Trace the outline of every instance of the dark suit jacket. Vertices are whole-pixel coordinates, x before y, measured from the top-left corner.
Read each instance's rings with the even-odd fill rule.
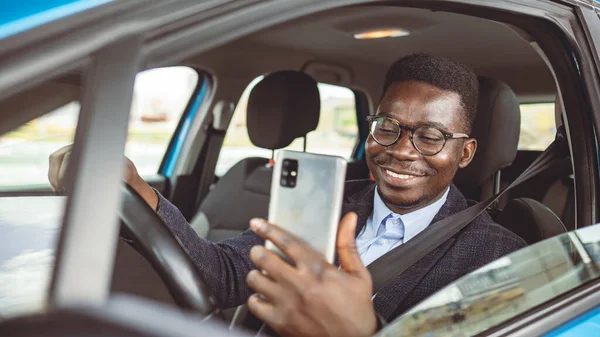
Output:
[[[514,233],[495,223],[487,213],[483,213],[456,235],[416,263],[378,293],[374,300],[375,310],[384,318],[389,321],[406,311],[438,290],[464,275],[526,245],[524,241]],[[343,213],[356,212],[358,216],[357,235],[361,231],[372,212],[375,189],[375,184],[364,181],[347,182],[345,192],[347,196],[343,205]],[[468,207],[467,201],[456,187],[451,186],[446,202],[432,221],[433,224],[442,219],[459,212]],[[433,225],[425,230],[436,230]]]
[[[493,222],[486,212],[477,218],[458,234],[447,241],[418,262],[379,292],[374,300],[375,309],[385,320],[391,320],[444,286],[475,269],[501,257],[526,245],[523,240],[508,230]],[[249,230],[236,237],[214,243],[199,237],[176,208],[161,196],[159,200],[158,212],[181,242],[208,284],[222,309],[243,304],[252,293],[246,284],[245,277],[254,267],[249,257],[250,249],[255,245],[264,244],[263,240]],[[356,212],[358,216],[357,235],[365,224],[373,209],[375,185],[370,181],[355,181],[346,183],[342,215],[348,212]],[[456,213],[467,207],[467,201],[455,187],[451,186],[447,201],[439,211],[432,223]],[[435,231],[435,225],[426,229]]]

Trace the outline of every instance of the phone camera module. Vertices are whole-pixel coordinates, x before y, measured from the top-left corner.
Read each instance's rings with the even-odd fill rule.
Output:
[[[298,161],[291,159],[284,159],[282,163],[282,167],[280,181],[281,186],[292,188],[296,187],[298,172]]]

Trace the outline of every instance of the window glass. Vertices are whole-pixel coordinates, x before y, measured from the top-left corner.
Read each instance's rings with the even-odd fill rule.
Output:
[[[346,158],[350,158],[358,138],[358,129],[356,115],[355,95],[353,91],[347,88],[328,84],[318,83],[321,100],[321,109],[319,123],[317,129],[309,133],[307,137],[307,151],[322,154],[336,155]],[[226,134],[215,172],[217,176],[222,176],[236,163],[247,157],[263,157],[270,158],[272,154],[270,150],[259,148],[253,145],[249,139],[246,122],[246,112],[248,99],[251,89],[264,77],[260,76],[251,82],[242,95],[236,107],[233,117]],[[303,150],[303,138],[298,138],[285,148],[299,151]]]
[[[424,301],[392,323],[377,336],[474,336],[595,279],[600,278],[600,225],[579,229],[576,233],[564,234],[525,248],[493,262],[456,281]]]
[[[137,75],[136,79],[125,155],[133,161],[141,175],[157,174],[158,170],[171,138],[198,82],[198,74],[195,70],[185,67],[170,67],[147,70]],[[0,136],[0,187],[37,186],[50,186],[47,176],[49,163],[48,159],[51,153],[73,142],[80,107],[79,102],[72,102],[31,121],[12,132]]]
[[[546,149],[554,140],[556,132],[555,120],[554,103],[538,103],[534,104],[523,104],[520,106],[521,112],[521,125],[519,142],[518,146],[518,150],[542,151]]]
[[[73,141],[79,113],[80,106],[78,102],[72,102],[29,122],[15,130],[0,136],[0,187],[11,186],[49,185],[47,174],[48,174],[49,158],[50,154],[62,147],[71,144]]]
[[[40,312],[44,309],[51,278],[54,262],[55,250],[57,245],[66,198],[57,196],[36,196],[32,197],[0,197],[0,243],[1,247],[0,254],[0,321],[23,314]]]
[[[26,193],[21,193],[20,187],[13,190],[13,186],[28,186],[22,191],[40,192],[49,191],[48,174],[49,155],[59,148],[72,143],[79,115],[78,90],[73,90],[73,83],[81,83],[80,78],[70,75],[49,81],[45,85],[56,89],[47,96],[33,97],[27,94],[27,99],[39,99],[31,102],[34,106],[43,107],[45,103],[62,98],[66,104],[57,108],[53,104],[42,116],[0,136],[0,185],[3,189],[0,199],[0,321],[27,313],[36,313],[42,311],[45,305],[54,263],[54,256],[64,211],[66,198],[59,196],[30,196]]]
[[[138,74],[136,78],[128,136],[125,154],[134,162],[140,175],[148,175],[157,173],[172,136],[175,131],[183,113],[198,83],[198,73],[193,69],[186,67],[167,67],[147,70]]]
[[[61,148],[73,143],[80,110],[79,97],[72,97],[73,101],[46,113],[14,130],[0,136],[0,186],[1,192],[0,203],[0,321],[23,314],[41,312],[44,308],[53,268],[56,245],[60,233],[66,198],[51,193],[48,177],[49,155]],[[176,67],[150,70],[137,74],[126,154],[136,163],[141,173],[156,173],[172,136],[198,81],[198,74],[190,68]],[[50,83],[57,90],[51,94],[61,97],[61,83],[67,80],[60,79]],[[68,77],[69,85],[81,83]]]

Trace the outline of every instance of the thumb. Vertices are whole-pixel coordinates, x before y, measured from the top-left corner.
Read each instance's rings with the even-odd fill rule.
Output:
[[[336,244],[336,248],[342,269],[347,272],[353,274],[361,275],[368,272],[363,264],[357,249],[355,237],[355,231],[357,223],[357,215],[351,212],[345,215],[341,220],[338,231]]]
[[[60,191],[64,188],[62,178],[63,180],[64,171],[66,168],[68,157],[68,155],[72,149],[72,145],[68,145],[56,151],[49,156],[49,165],[48,176],[50,183],[52,187],[55,191]]]

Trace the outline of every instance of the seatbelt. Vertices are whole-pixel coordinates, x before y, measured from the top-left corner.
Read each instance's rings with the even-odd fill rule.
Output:
[[[194,217],[202,201],[209,191],[215,179],[215,167],[226,132],[234,111],[234,103],[224,100],[222,100],[216,103],[212,111],[212,122],[205,125],[205,140],[194,167],[191,173],[178,176],[176,187],[171,196],[172,203],[177,206],[180,211],[189,222]]]
[[[171,201],[180,211],[189,222],[196,213],[200,201],[208,192],[210,186],[215,179],[214,170],[219,150],[225,135],[224,131],[215,130],[209,125],[206,131],[206,138],[194,167],[191,173],[177,176],[177,184],[171,196]]]
[[[509,190],[551,167],[569,153],[565,140],[560,133],[553,143],[532,162],[530,166],[505,189],[498,194],[482,202],[476,204],[460,212],[436,222],[407,242],[389,251],[367,266],[373,281],[373,295],[377,293],[401,274],[432,251],[457,234],[468,224],[481,214],[493,203]]]
[[[200,174],[200,179],[198,185],[197,196],[194,205],[194,213],[197,212],[202,202],[208,193],[212,184],[215,182],[215,170],[221,148],[226,132],[220,130],[216,130],[211,127],[209,130],[204,150],[202,161],[204,165],[201,171],[195,174]]]

